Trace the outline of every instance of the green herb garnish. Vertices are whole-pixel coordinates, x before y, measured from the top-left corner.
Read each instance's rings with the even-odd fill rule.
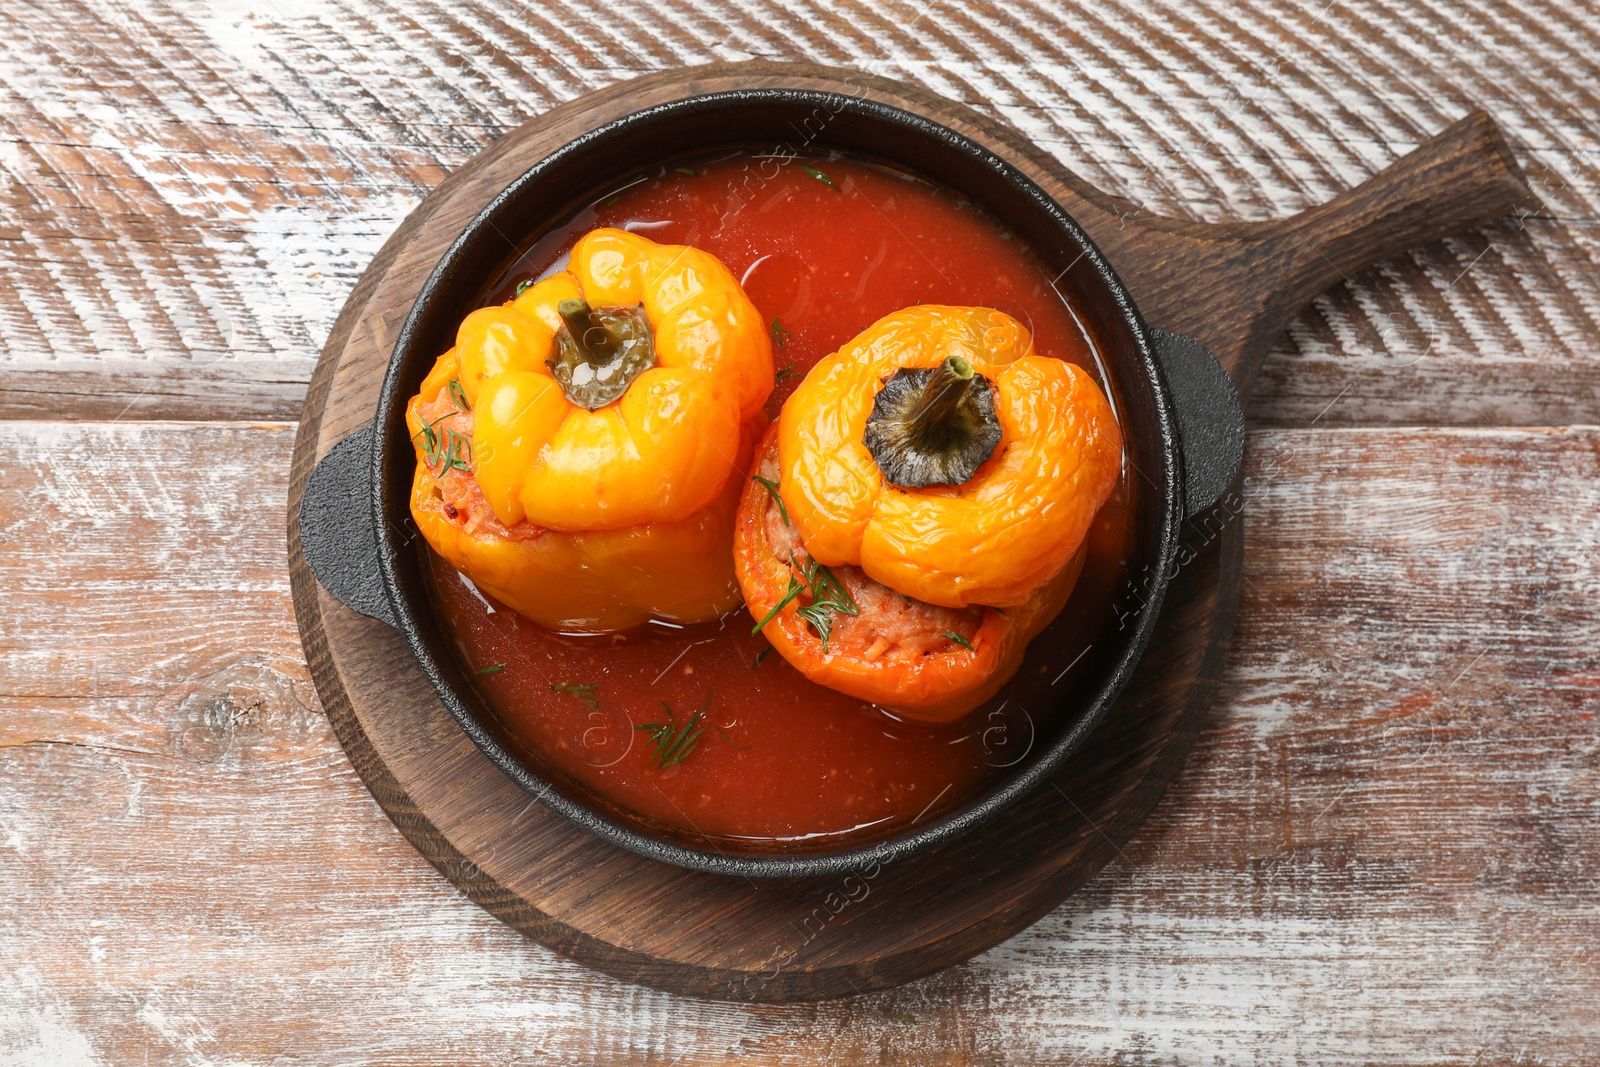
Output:
[[[959,634],[954,632],[945,632],[941,635],[971,651],[976,651],[971,643]]]
[[[715,731],[728,746],[736,750],[747,750],[752,747],[748,745],[742,746],[734,744],[720,727],[715,727]]]
[[[848,592],[828,567],[810,558],[802,572],[811,591],[812,603],[796,612],[815,629],[821,641],[824,655],[828,650],[828,641],[835,623],[834,615],[859,616],[859,608]]]
[[[447,470],[454,469],[471,472],[472,448],[471,439],[448,428],[444,431],[443,446],[444,450],[442,455],[443,465],[435,476],[442,476]]]
[[[752,669],[758,668],[760,664],[773,650],[773,645],[769,645],[757,652],[751,665]]]
[[[779,492],[779,482],[756,475],[751,479],[766,489],[771,499],[775,503],[786,526],[792,526],[783,500]]]
[[[780,350],[785,350],[787,339],[791,336],[791,332],[784,327],[778,318],[774,317],[772,321],[771,333],[775,347]]]
[[[688,759],[697,746],[699,738],[704,730],[703,720],[705,710],[709,708],[710,698],[708,696],[705,706],[693,713],[687,722],[680,727],[675,723],[673,709],[664,701],[660,701],[668,716],[668,722],[636,725],[633,729],[649,733],[655,750],[650,762],[662,770]]]
[[[583,684],[552,684],[548,687],[553,691],[565,692],[577,698],[592,709],[599,709],[600,703],[597,694],[597,683]]]
[[[751,630],[752,635],[759,633],[785,606],[796,598],[805,588],[791,572],[789,576],[789,585],[785,594],[761,620]]]
[[[435,457],[439,448],[439,434],[434,430],[434,426],[445,418],[451,417],[451,412],[430,423],[425,422],[420,430],[411,436],[414,441],[418,436],[422,436],[425,452],[425,463],[431,468],[436,461]]]
[[[448,428],[441,434],[433,428],[442,418],[426,425],[421,430],[425,450],[424,463],[435,477],[441,477],[447,470],[456,469],[471,472],[471,439]]]
[[[424,422],[422,428],[411,436],[412,441],[420,435],[423,439],[425,448],[430,454],[438,450],[439,433],[433,429],[440,423],[461,411],[449,411],[430,422]]]
[[[798,608],[796,614],[810,625],[816,632],[821,641],[823,654],[827,654],[829,638],[834,624],[832,610],[828,605],[815,603]]]
[[[435,429],[443,420],[470,410],[459,380],[453,379],[447,384],[447,392],[456,409],[445,413],[430,422],[425,422],[420,430],[410,436],[412,441],[421,436],[425,452],[424,463],[431,470],[436,466],[435,477],[442,476],[447,469],[471,470],[471,439],[448,428],[441,433]]]
[[[529,288],[535,284],[534,279],[522,279],[517,283],[514,293],[514,298],[519,297]]]
[[[474,674],[481,675],[487,675],[497,673],[505,669],[507,664],[503,662],[489,667],[476,670]]]
[[[840,613],[852,616],[859,615],[859,608],[848,592],[829,568],[812,559],[801,569],[807,583],[810,587],[814,601],[826,601],[835,604]]]
[[[697,169],[686,167],[678,167],[674,169],[676,173],[690,176],[694,176],[698,174]]]
[[[805,165],[801,165],[801,169],[814,178],[820,181],[832,189],[839,190],[839,186],[827,175],[822,171],[816,168]]]
[[[859,616],[859,607],[831,570],[813,559],[808,558],[808,562],[800,569],[810,592],[813,602],[798,609],[796,613],[816,631],[821,641],[824,655],[828,650],[828,641],[835,624],[835,615]]]
[[[793,364],[789,364],[779,369],[775,372],[774,381],[775,385],[800,376],[799,372],[794,369]]]
[[[812,602],[797,609],[796,613],[816,630],[826,653],[828,641],[835,624],[835,615],[859,616],[859,607],[845,588],[828,567],[809,557],[803,566],[790,559],[791,567],[799,569],[803,582],[791,571],[787,590],[784,595],[750,632],[756,634],[787,605],[803,592],[809,592]]]

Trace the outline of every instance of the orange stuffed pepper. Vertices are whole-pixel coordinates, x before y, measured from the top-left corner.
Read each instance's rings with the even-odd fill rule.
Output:
[[[568,269],[526,287],[509,304],[479,309],[465,317],[453,348],[440,357],[406,410],[418,457],[410,508],[422,534],[437,552],[485,591],[537,623],[564,631],[605,632],[633,627],[653,617],[685,624],[715,618],[740,603],[731,557],[734,515],[753,444],[766,426],[762,407],[773,386],[772,348],[760,316],[730,271],[716,258],[693,247],[662,245],[623,231],[600,228],[576,242]]]
[[[1074,365],[1033,353],[1031,334],[1019,322],[993,309],[928,305],[884,317],[812,369],[757,448],[754,473],[741,501],[735,545],[739,580],[756,625],[785,659],[812,680],[921,721],[952,722],[990,698],[1018,669],[1028,642],[1062,610],[1081,570],[1088,527],[1121,478],[1122,437],[1108,401],[1090,375]]]

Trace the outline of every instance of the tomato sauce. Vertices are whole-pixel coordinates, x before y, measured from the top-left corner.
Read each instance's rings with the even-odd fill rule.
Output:
[[[807,681],[750,631],[754,621],[742,610],[709,624],[685,628],[660,623],[601,637],[553,634],[486,598],[437,556],[431,558],[439,606],[504,735],[533,762],[647,825],[748,850],[795,849],[869,839],[934,817],[964,801],[1016,764],[1048,724],[1048,704],[1033,696],[1024,707],[1004,694],[960,723],[940,728],[904,722],[870,705]],[[629,229],[658,242],[692,244],[717,256],[732,269],[773,330],[778,383],[767,408],[773,418],[810,366],[881,316],[918,302],[993,306],[1030,328],[1038,351],[1085,367],[1117,403],[1090,339],[1044,268],[1022,242],[973,205],[908,174],[850,157],[780,158],[735,152],[657,167],[604,194],[529,248],[491,293],[490,303],[509,299],[518,281],[560,270],[576,237],[597,225]],[[1129,490],[1126,476],[1092,528],[1085,571],[1063,617],[1041,637],[1012,687],[1047,692],[1051,704],[1068,697],[1087,664],[1069,661],[1108,624],[1128,545]],[[703,728],[685,758],[660,768],[656,727],[669,727],[668,744],[699,710]]]

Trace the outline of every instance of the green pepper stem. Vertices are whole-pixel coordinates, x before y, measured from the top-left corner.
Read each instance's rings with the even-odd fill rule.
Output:
[[[594,319],[593,310],[586,300],[579,298],[570,298],[559,301],[556,310],[566,325],[575,347],[585,362],[592,364],[608,362],[614,354],[615,340],[610,333]]]
[[[571,403],[592,411],[619,398],[639,374],[655,365],[653,334],[642,304],[632,308],[616,306],[593,307],[584,299],[561,300],[555,309],[563,321],[545,363]]]

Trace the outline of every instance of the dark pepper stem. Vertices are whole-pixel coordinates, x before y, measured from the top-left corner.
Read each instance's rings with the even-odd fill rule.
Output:
[[[886,381],[876,397],[862,440],[888,481],[903,488],[965,484],[994,453],[1002,434],[994,403],[994,386],[965,359],[954,354],[930,369],[900,369]]]
[[[586,300],[579,298],[562,299],[557,306],[557,311],[565,324],[579,355],[590,364],[607,362],[613,358],[615,350],[614,340],[608,331],[596,321],[591,307]]]
[[[931,370],[923,386],[916,409],[908,415],[910,433],[919,445],[950,436],[944,430],[958,417],[976,380],[981,387],[982,383],[969,362],[960,356],[952,355]]]

